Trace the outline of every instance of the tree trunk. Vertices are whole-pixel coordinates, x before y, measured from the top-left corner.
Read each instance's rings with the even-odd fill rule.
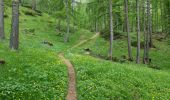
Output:
[[[149,55],[150,41],[150,37],[151,27],[151,23],[150,19],[151,21],[150,8],[150,0],[147,0],[147,33],[146,31],[147,34],[145,36],[146,41],[145,39],[146,43],[145,41],[146,45],[145,43],[145,50],[144,53],[145,51],[144,58],[144,64],[149,64]]]
[[[5,39],[4,26],[4,0],[0,0],[0,40],[1,40]]]
[[[137,9],[136,14],[137,12],[137,52],[136,63],[140,63],[140,20],[139,13],[140,15],[139,8],[139,0],[136,0],[136,5]]]
[[[64,38],[64,42],[68,42],[69,38],[70,25],[68,24],[70,24],[69,13],[68,8],[69,10],[68,5],[68,0],[66,0],[66,12],[67,20],[66,18],[67,26],[67,33],[66,33]]]
[[[74,9],[75,5],[75,0],[72,0],[72,14],[73,18],[76,18],[75,17]],[[73,30],[75,30],[75,20],[73,19]]]
[[[143,20],[143,25],[144,39],[144,50],[143,61],[144,65],[146,63],[145,59],[146,59],[147,45],[147,41],[146,41],[147,39],[146,35],[147,37],[146,26],[146,19],[145,8],[146,10],[145,5],[145,0],[143,0],[143,17],[144,15]]]
[[[133,60],[132,55],[131,44],[130,31],[129,24],[128,11],[128,1],[127,0],[123,0],[125,1],[125,12],[126,26],[127,32],[128,40],[127,38],[128,46],[128,56],[130,61],[132,61]]]
[[[148,26],[149,40],[149,47],[153,47],[152,34],[152,22],[151,11],[150,4],[151,6],[150,0],[147,0],[147,7],[148,13],[147,11],[148,15],[147,14],[148,18]]]
[[[19,46],[19,0],[13,0],[12,3],[12,31],[10,37],[10,48],[16,50],[18,50]]]
[[[109,0],[109,8],[110,22],[110,43],[109,56],[110,60],[114,59],[113,58],[113,20],[112,7],[112,0]]]
[[[35,12],[36,8],[36,0],[32,0],[32,10],[34,10]]]
[[[160,15],[161,19],[161,32],[163,32],[163,22],[164,24],[163,15],[163,11],[162,2],[160,0],[160,7],[161,17]]]

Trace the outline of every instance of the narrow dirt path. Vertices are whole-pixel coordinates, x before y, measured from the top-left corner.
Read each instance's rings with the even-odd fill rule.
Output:
[[[82,41],[75,45],[71,48],[69,49],[73,49],[80,46],[89,41],[93,39],[94,39],[99,36],[99,33],[97,33],[90,38],[86,40],[82,40]]]
[[[62,60],[63,60],[66,66],[67,66],[69,79],[68,80],[69,83],[68,88],[66,100],[77,100],[76,84],[76,76],[73,65],[72,65],[70,61],[64,57],[64,53],[60,53],[59,56],[61,59]],[[73,49],[80,46],[89,41],[93,39],[94,39],[99,36],[99,33],[97,33],[90,38],[86,40],[84,40],[75,45],[71,48],[69,49]]]
[[[68,91],[67,95],[66,100],[77,100],[76,85],[76,77],[73,65],[71,63],[68,59],[65,58],[63,53],[60,53],[59,56],[64,62],[66,66],[67,65],[69,80],[68,79],[69,84],[68,87]]]

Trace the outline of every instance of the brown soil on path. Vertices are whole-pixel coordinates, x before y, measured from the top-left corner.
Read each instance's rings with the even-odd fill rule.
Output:
[[[77,100],[76,85],[76,77],[73,65],[71,63],[68,59],[65,58],[63,53],[60,53],[59,56],[64,62],[66,66],[67,64],[68,72],[69,80],[68,81],[69,83],[68,87],[68,91],[67,95],[66,100]]]
[[[68,74],[69,78],[68,81],[69,85],[68,83],[68,88],[66,100],[77,100],[76,84],[76,76],[73,65],[72,65],[70,61],[64,57],[64,53],[60,53],[59,56],[64,62],[66,66],[67,64]],[[97,33],[90,38],[86,40],[84,40],[75,45],[71,48],[69,49],[73,49],[80,46],[93,39],[94,39],[99,36],[99,33]]]

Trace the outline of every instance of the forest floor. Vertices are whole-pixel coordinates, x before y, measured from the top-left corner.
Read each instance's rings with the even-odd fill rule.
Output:
[[[9,41],[11,25],[11,8],[6,8],[6,14],[9,16],[5,18],[5,28],[6,38],[0,45],[0,59],[6,62],[0,65],[0,100],[36,100],[43,99],[64,100],[67,95],[69,80],[67,65],[63,63],[63,60],[68,62],[69,66],[74,65],[77,98],[79,100],[140,100],[138,99],[146,100],[170,100],[170,56],[170,41],[166,40],[159,40],[154,37],[153,41],[156,48],[152,48],[150,51],[150,56],[152,59],[152,66],[147,66],[143,64],[135,64],[135,62],[130,62],[126,60],[122,59],[122,57],[127,56],[127,42],[125,33],[122,32],[123,38],[115,39],[113,45],[113,55],[119,60],[112,62],[105,59],[98,59],[98,56],[107,57],[109,48],[109,41],[100,35],[84,29],[78,29],[74,31],[71,31],[70,40],[68,43],[64,43],[63,37],[66,27],[66,23],[62,21],[61,28],[64,31],[56,31],[56,26],[57,20],[54,18],[44,13],[41,16],[37,15],[26,15],[33,12],[31,11],[33,10],[21,7],[20,14],[20,46],[19,51],[11,51],[9,48]],[[136,33],[132,32],[131,31],[132,43],[136,42]],[[136,54],[136,47],[132,46],[132,52],[134,59]],[[55,55],[63,52],[66,59],[62,59],[58,56]],[[89,40],[89,37],[93,37],[94,35],[97,37],[87,42],[81,42]],[[141,49],[141,58],[143,55],[143,49]],[[70,28],[72,28],[71,24]]]
[[[69,76],[68,80],[68,84],[69,82],[68,88],[66,100],[77,100],[76,84],[76,77],[73,64],[69,61],[71,60],[69,60],[64,57],[64,53],[60,53],[59,56],[64,62],[67,67],[68,73],[68,78]],[[81,41],[75,45],[68,49],[70,50],[71,49],[75,49],[75,48],[80,46],[90,41],[91,40],[92,40],[98,37],[99,35],[99,33],[96,33],[96,34],[91,37],[91,38],[84,40]]]

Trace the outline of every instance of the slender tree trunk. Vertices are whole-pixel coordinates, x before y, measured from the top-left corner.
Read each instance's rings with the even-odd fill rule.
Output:
[[[163,11],[162,2],[160,0],[160,5],[161,17],[160,16],[161,20],[161,32],[163,32],[163,22],[164,24],[163,17]]]
[[[10,48],[16,50],[18,50],[19,46],[19,0],[13,0],[12,3],[12,31],[10,37]]]
[[[143,2],[141,0],[139,4],[139,8],[140,14],[139,12],[140,18],[140,27],[142,33],[143,27],[143,16],[144,18],[143,11]]]
[[[67,20],[66,18],[67,26],[67,33],[65,35],[64,42],[68,42],[69,38],[70,26],[69,11],[68,10],[68,0],[66,0],[66,12]]]
[[[114,35],[113,30],[113,20],[112,7],[112,0],[109,0],[109,8],[110,22],[110,43],[109,56],[110,60],[114,59],[113,58],[113,33]]]
[[[143,20],[143,25],[144,39],[144,52],[143,59],[143,63],[146,64],[146,59],[147,55],[146,57],[147,47],[147,38],[146,25],[146,16],[145,11],[146,9],[145,4],[145,0],[143,0],[143,17],[144,15]]]
[[[0,0],[0,40],[1,40],[5,39],[4,26],[4,0]]]
[[[145,47],[146,51],[145,49],[144,60],[144,64],[149,64],[149,55],[150,41],[150,37],[151,27],[150,23],[151,25],[150,21],[151,23],[150,19],[151,21],[150,8],[150,0],[147,0],[147,32],[145,33],[147,33],[145,37],[146,41],[145,39],[146,42]]]
[[[123,0],[125,1],[125,12],[126,24],[127,32],[128,40],[127,38],[128,46],[128,56],[130,61],[132,61],[133,60],[132,55],[131,42],[130,31],[129,24],[128,11],[128,1],[127,0]]]
[[[36,10],[36,0],[32,0],[32,10]]]
[[[150,5],[151,6],[150,0],[147,0],[147,7],[148,13],[147,11],[148,15],[148,25],[149,39],[149,47],[153,47],[152,34],[152,22],[151,9]]]
[[[74,6],[75,8],[75,0],[72,0],[72,14],[73,18],[75,19]],[[75,21],[74,19],[73,21],[73,30],[75,30]]]
[[[159,20],[159,11],[158,13],[159,9],[158,7],[157,9],[157,20],[156,18],[157,22],[157,31],[159,32],[160,27]]]
[[[149,47],[151,46],[153,46],[152,39],[152,25],[151,12],[150,4],[150,0],[147,0],[147,15],[148,19],[146,20],[148,20],[147,25],[148,23],[148,28],[147,33],[148,31],[148,36],[147,36],[149,39],[148,38],[149,42]],[[149,48],[148,48],[147,58],[149,59]]]
[[[137,52],[136,63],[140,63],[140,19],[139,14],[140,14],[139,10],[140,12],[139,7],[139,0],[136,0],[136,5],[137,9],[136,13],[137,11]]]
[[[158,6],[157,4],[156,10],[155,14],[156,12],[156,20],[155,18],[156,24],[156,32],[159,32],[159,27],[158,20],[159,16],[158,13],[159,9],[158,11]],[[157,2],[158,2],[158,1],[157,0]]]

